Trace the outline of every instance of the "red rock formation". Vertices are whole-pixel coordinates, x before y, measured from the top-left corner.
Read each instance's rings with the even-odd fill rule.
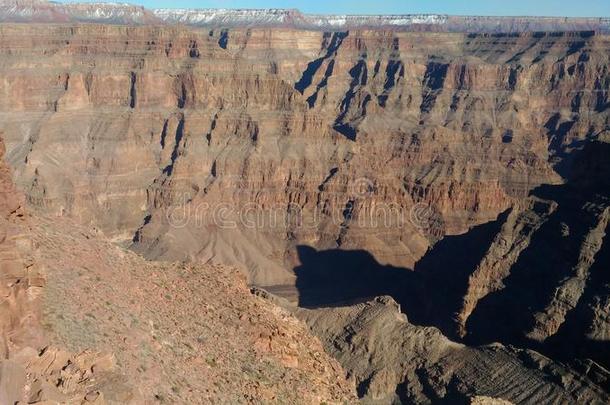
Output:
[[[320,32],[264,29],[199,32],[178,27],[59,26],[4,25],[1,29],[4,74],[2,108],[5,113],[4,128],[17,181],[31,202],[51,212],[74,217],[118,239],[135,240],[137,249],[152,258],[214,260],[237,264],[249,269],[250,282],[266,285],[291,283],[295,244],[367,249],[383,262],[412,268],[431,243],[446,234],[462,233],[473,225],[491,220],[538,184],[561,181],[549,162],[566,166],[564,154],[584,137],[603,128],[605,120],[607,37],[588,33],[500,35],[429,34],[374,31],[326,34]],[[435,228],[410,221],[414,204],[425,204],[440,220]],[[265,225],[250,229],[239,216],[253,204]],[[240,226],[219,226],[216,216],[224,203]],[[167,221],[168,214],[178,216],[187,211],[190,223],[175,227]],[[379,226],[385,215],[395,220],[387,226]]]
[[[26,345],[38,340],[36,325],[38,316],[35,306],[39,290],[44,282],[31,259],[32,251],[31,241],[28,234],[28,225],[24,218],[24,196],[16,190],[13,185],[10,171],[4,162],[4,143],[0,137],[0,262],[1,266],[0,277],[0,343],[2,358],[6,359],[16,350]]]

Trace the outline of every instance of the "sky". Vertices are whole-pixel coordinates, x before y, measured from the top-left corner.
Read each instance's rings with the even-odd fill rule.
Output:
[[[114,0],[144,5],[149,8],[295,8],[307,13],[338,14],[397,14],[430,13],[461,15],[555,16],[573,16],[610,17],[610,0],[368,0],[364,1],[358,0]],[[90,1],[88,0],[73,0],[78,1]]]

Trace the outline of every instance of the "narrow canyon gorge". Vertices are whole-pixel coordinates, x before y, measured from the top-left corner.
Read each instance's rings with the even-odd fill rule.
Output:
[[[207,403],[415,403],[540,404],[609,403],[610,390],[610,24],[606,19],[488,20],[451,17],[350,19],[340,25],[296,12],[244,15],[169,12],[117,5],[69,5],[20,0],[1,3],[0,14],[0,135],[5,151],[0,172],[0,277],[2,284],[0,403]]]

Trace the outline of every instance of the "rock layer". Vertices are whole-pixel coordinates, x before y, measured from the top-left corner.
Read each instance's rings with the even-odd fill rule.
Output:
[[[342,30],[364,28],[386,28],[410,31],[473,32],[517,32],[583,30],[610,31],[610,19],[606,18],[525,17],[503,17],[453,16],[433,14],[387,15],[318,15],[304,14],[294,9],[150,9],[124,3],[59,3],[43,0],[1,0],[0,5],[0,22],[35,22],[58,23],[74,22],[131,25],[154,24],[184,24],[194,26],[218,28],[254,27],[279,28],[293,28],[315,30]]]
[[[569,170],[571,150],[603,131],[607,123],[608,37],[584,33],[497,35],[425,34],[382,31],[321,32],[266,29],[206,31],[153,27],[6,25],[2,27],[3,126],[17,182],[33,204],[98,227],[111,237],[135,241],[134,247],[149,258],[218,260],[247,267],[250,281],[259,285],[292,284],[294,278],[288,271],[297,261],[294,246],[300,243],[319,247],[364,248],[384,263],[412,267],[434,241],[496,217],[539,184],[561,182],[551,163],[564,171]],[[430,210],[422,219],[416,216],[421,203]]]

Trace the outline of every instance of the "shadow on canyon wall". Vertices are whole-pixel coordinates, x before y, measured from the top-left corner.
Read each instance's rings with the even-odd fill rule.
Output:
[[[495,221],[475,227],[465,234],[446,237],[435,245],[418,263],[414,269],[403,268],[380,264],[369,252],[362,250],[347,250],[335,249],[320,251],[308,246],[301,245],[296,248],[301,265],[294,269],[296,276],[296,287],[299,293],[299,306],[312,308],[343,305],[347,303],[361,302],[377,296],[390,295],[401,305],[401,309],[413,324],[439,327],[446,335],[454,337],[453,313],[459,309],[460,299],[465,292],[470,271],[481,259],[509,212],[505,212]]]
[[[603,342],[604,350],[586,338],[587,329],[594,321],[593,306],[610,292],[610,245],[609,240],[610,226],[606,226],[601,247],[597,252],[592,251],[591,243],[588,238],[600,223],[603,210],[610,205],[610,143],[592,142],[585,147],[576,159],[571,178],[564,185],[543,185],[533,190],[531,194],[542,199],[555,201],[558,207],[548,220],[533,235],[529,245],[511,268],[510,275],[504,280],[502,289],[486,296],[480,301],[467,322],[468,334],[464,340],[471,344],[483,344],[497,341],[536,348],[559,357],[567,358],[584,355],[610,365],[610,348],[607,341]],[[557,293],[561,288],[578,297],[575,308],[569,308],[559,330],[541,344],[528,338],[527,333],[535,329],[537,322],[537,314],[544,313]],[[569,279],[574,280],[579,277],[585,277],[583,287],[569,285]],[[584,270],[587,274],[578,274]],[[587,255],[594,255],[587,260]]]
[[[595,305],[603,305],[603,297],[610,295],[610,229],[607,229],[600,251],[596,253],[583,289],[575,308],[568,310],[565,320],[557,333],[542,342],[530,340],[526,334],[535,327],[535,315],[544,311],[567,278],[573,277],[582,250],[588,248],[587,235],[597,224],[599,210],[610,204],[610,143],[592,142],[583,149],[575,163],[571,178],[563,185],[542,185],[531,192],[532,196],[557,202],[558,208],[533,235],[529,245],[520,255],[504,282],[503,288],[481,299],[467,322],[467,336],[463,339],[465,343],[475,345],[499,342],[533,348],[553,357],[568,360],[576,358],[592,358],[606,367],[610,366],[610,346],[607,341],[594,341],[587,337],[587,330],[594,318]],[[382,295],[393,296],[412,324],[437,327],[447,336],[458,341],[455,317],[466,291],[468,279],[483,257],[508,216],[507,210],[494,221],[474,227],[465,234],[446,237],[437,243],[412,269],[382,265],[368,252],[361,250],[352,251],[336,249],[320,251],[308,246],[298,246],[297,251],[301,264],[294,269],[300,305],[304,307],[338,306],[347,303],[363,301]]]
[[[588,203],[594,203],[595,197],[569,185],[541,186],[532,193],[536,196],[557,202],[558,208],[533,236],[528,247],[522,252],[517,261],[511,268],[510,274],[503,282],[504,288],[485,297],[481,300],[467,322],[468,335],[466,341],[470,343],[481,344],[502,341],[517,344],[527,344],[525,332],[534,329],[536,322],[535,315],[544,311],[558,287],[569,278],[574,276],[574,270],[578,264],[585,240],[589,231],[596,225],[594,216],[583,211],[583,206]]]

